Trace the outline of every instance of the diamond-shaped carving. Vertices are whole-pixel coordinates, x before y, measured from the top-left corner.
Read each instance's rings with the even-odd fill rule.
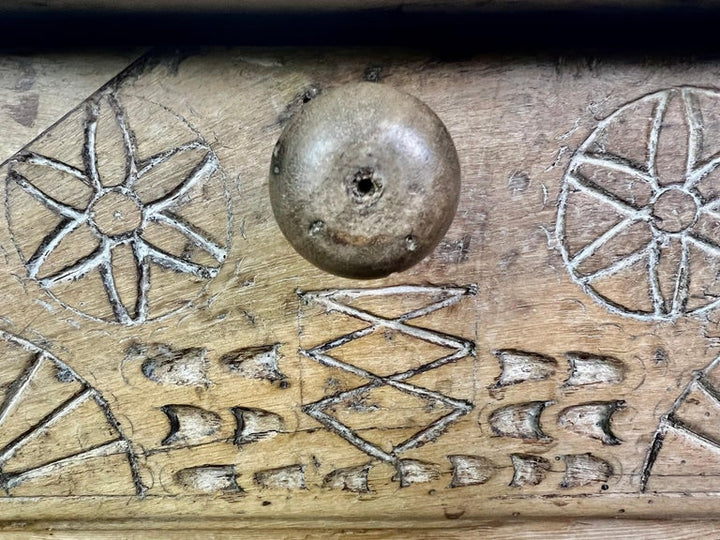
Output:
[[[452,424],[472,410],[473,403],[412,383],[413,377],[475,355],[475,347],[471,341],[457,336],[409,324],[413,319],[419,319],[457,304],[465,298],[474,295],[477,289],[473,286],[457,287],[396,286],[387,288],[319,291],[300,293],[304,302],[323,306],[327,312],[334,312],[363,321],[366,325],[354,331],[334,338],[308,349],[301,349],[301,354],[329,368],[337,368],[368,381],[363,385],[331,394],[303,407],[304,412],[359,449],[372,457],[397,466],[403,453],[433,441],[443,434]],[[341,410],[352,409],[354,405],[372,408],[372,403],[363,403],[380,389],[389,390],[409,397],[411,401],[424,403],[426,423],[408,437],[394,444],[384,441],[378,444],[361,435],[362,429],[339,420]],[[376,334],[380,329],[434,345],[447,353],[422,359],[410,368],[403,367],[383,376],[354,362],[345,354],[342,359],[332,353],[337,349]],[[389,318],[354,306],[359,299],[375,297],[388,297],[388,303],[392,304],[392,297],[406,298],[413,295],[423,300],[421,307]],[[386,361],[393,362],[390,355]]]

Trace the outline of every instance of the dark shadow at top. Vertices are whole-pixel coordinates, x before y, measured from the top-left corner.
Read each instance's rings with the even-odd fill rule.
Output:
[[[6,50],[39,50],[86,47],[151,46],[175,47],[192,46],[359,46],[406,47],[435,51],[456,58],[478,54],[583,55],[589,54],[659,56],[698,55],[704,57],[714,57],[720,54],[720,5],[716,8],[592,9],[443,12],[410,12],[399,10],[372,10],[326,13],[294,12],[261,13],[137,12],[4,12],[0,17],[0,47]]]

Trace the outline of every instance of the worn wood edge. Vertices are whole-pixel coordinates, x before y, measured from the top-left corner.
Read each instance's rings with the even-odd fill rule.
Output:
[[[596,530],[603,532],[605,538],[614,531],[633,531],[643,534],[642,538],[656,538],[651,534],[658,533],[657,538],[668,538],[659,534],[682,527],[688,531],[695,531],[693,538],[701,532],[720,532],[720,520],[708,515],[701,517],[657,517],[663,513],[659,513],[641,518],[620,516],[609,518],[575,516],[571,517],[508,517],[468,519],[453,517],[443,520],[404,519],[400,520],[381,519],[372,521],[357,518],[337,519],[308,518],[304,520],[289,519],[227,518],[210,517],[206,518],[144,519],[139,527],[137,519],[55,520],[44,519],[36,521],[17,520],[0,522],[0,540],[16,533],[51,531],[67,533],[98,534],[121,531],[129,533],[153,531],[153,534],[182,534],[200,532],[215,534],[245,532],[300,532],[317,531],[338,532],[342,531],[399,533],[412,531],[421,534],[430,534],[439,530],[456,534],[461,538],[461,533],[481,533],[486,538],[490,532],[508,533],[508,537],[516,538],[521,533],[532,539],[544,531],[568,535],[559,538],[577,538],[577,535]]]
[[[440,531],[443,538],[456,539],[476,538],[521,539],[525,538],[542,539],[606,538],[613,534],[622,537],[641,537],[645,539],[692,538],[715,534],[720,531],[720,522],[711,520],[614,520],[550,520],[488,521],[470,526],[422,528],[413,523],[395,524],[390,527],[376,526],[369,524],[358,527],[351,523],[346,523],[341,527],[329,527],[323,523],[317,523],[310,528],[285,527],[274,523],[271,527],[255,528],[244,524],[219,530],[203,527],[201,523],[179,530],[154,528],[152,523],[144,522],[141,528],[136,522],[122,529],[122,538],[130,540],[148,537],[148,532],[152,530],[152,537],[160,540],[165,538],[182,539],[209,539],[237,537],[238,532],[242,532],[244,538],[306,538],[311,534],[313,538],[337,538],[351,536],[355,538],[437,538]],[[117,538],[119,529],[103,528],[61,528],[49,525],[35,529],[18,525],[12,530],[0,531],[0,540],[53,538],[58,540],[71,539],[96,539]]]
[[[56,53],[50,52],[43,54],[28,55],[21,53],[3,56],[0,68],[0,76],[6,81],[28,77],[24,70],[30,69],[30,75],[25,83],[28,87],[21,90],[9,88],[0,91],[0,99],[4,105],[0,113],[0,130],[3,134],[3,139],[0,143],[0,161],[5,161],[22,148],[26,143],[59,123],[82,101],[125,72],[128,66],[136,64],[148,51],[148,47],[131,47],[131,48],[91,50],[86,52]],[[68,79],[50,95],[50,90],[56,83],[61,68],[67,70]],[[79,68],[74,71],[70,69],[72,59],[78,66],[93,65],[90,73]]]

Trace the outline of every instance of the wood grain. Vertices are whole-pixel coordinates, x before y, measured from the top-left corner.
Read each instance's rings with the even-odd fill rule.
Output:
[[[516,539],[534,538],[547,539],[557,538],[571,540],[580,536],[591,539],[607,538],[608,533],[624,537],[642,537],[650,540],[667,538],[688,539],[717,535],[719,525],[711,521],[671,521],[619,520],[541,521],[521,521],[513,523],[490,522],[472,527],[425,529],[414,527],[389,529],[355,528],[345,527],[341,530],[277,528],[267,527],[234,529],[229,527],[222,531],[207,529],[164,530],[152,529],[153,539],[178,538],[182,540],[235,538],[240,533],[247,538],[314,538],[329,539],[350,537],[363,539],[394,538],[404,539],[419,538],[437,538],[439,534],[444,538],[454,539],[471,538]],[[118,530],[94,529],[85,531],[56,529],[38,530],[27,530],[0,533],[2,537],[12,540],[19,538],[32,540],[49,538],[81,540],[87,538],[105,539],[118,538]],[[149,532],[147,528],[138,530],[128,525],[122,528],[122,537],[129,540],[147,538]]]
[[[454,62],[401,51],[230,49],[166,56],[150,53],[88,97],[83,89],[103,74],[99,68],[62,94],[68,108],[4,146],[5,214],[2,223],[0,414],[0,518],[12,530],[25,523],[33,535],[93,527],[97,537],[141,519],[152,529],[183,529],[186,538],[221,534],[229,529],[286,527],[288,537],[307,528],[369,528],[358,535],[382,536],[376,528],[442,528],[453,533],[509,537],[629,534],[661,537],[673,526],[638,519],[716,517],[718,492],[717,284],[720,254],[716,206],[720,94],[715,88],[717,64],[476,58]],[[306,101],[334,86],[364,80],[391,85],[423,99],[446,124],[460,155],[463,185],[459,209],[449,233],[430,257],[410,270],[380,280],[360,281],[330,276],[294,253],[273,220],[267,193],[270,156],[284,126]],[[687,535],[715,533],[713,522],[681,522]],[[29,60],[35,72],[47,60]],[[12,102],[23,90],[1,97]]]
[[[0,86],[0,129],[3,135],[0,145],[0,159],[5,160],[36,136],[62,117],[66,112],[77,105],[78,100],[88,96],[137,58],[142,50],[93,53],[57,53],[52,55],[30,54],[3,55],[0,65],[0,79],[4,82]]]

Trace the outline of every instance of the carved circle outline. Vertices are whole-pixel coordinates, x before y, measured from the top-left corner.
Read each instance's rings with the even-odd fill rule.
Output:
[[[679,97],[685,101],[688,124],[688,155],[695,144],[691,114],[688,101],[693,94],[702,95],[720,101],[720,91],[714,89],[688,86],[680,86],[653,92],[624,104],[598,124],[574,153],[564,175],[558,206],[556,235],[565,266],[573,281],[597,302],[613,313],[640,320],[673,322],[684,315],[698,315],[709,312],[720,305],[720,297],[694,309],[686,309],[687,297],[683,299],[681,291],[680,302],[673,298],[672,310],[663,310],[665,299],[652,279],[652,259],[657,265],[657,255],[649,255],[651,251],[657,254],[663,241],[669,239],[684,239],[689,236],[688,232],[697,222],[702,212],[720,209],[720,197],[704,202],[701,194],[697,192],[696,185],[720,166],[720,156],[715,154],[705,162],[695,161],[696,169],[691,170],[689,155],[687,169],[680,188],[676,184],[659,185],[656,164],[658,139],[668,101],[673,97]],[[602,193],[582,185],[574,178],[580,165],[588,162],[589,150],[599,136],[614,122],[636,105],[649,101],[656,101],[652,126],[646,145],[648,152],[648,171],[633,170],[621,162],[605,161],[605,165],[651,184],[652,195],[647,205],[634,211],[634,219],[627,226],[643,221],[647,222],[652,233],[652,240],[643,250],[648,252],[648,272],[654,311],[650,312],[634,309],[614,301],[594,289],[587,276],[580,275],[576,270],[577,264],[573,264],[579,254],[596,242],[597,238],[570,255],[566,238],[565,220],[569,203],[568,198],[572,189],[578,189],[600,199]],[[652,207],[658,197],[671,189],[677,189],[691,196],[698,207],[691,224],[678,232],[663,231],[653,222]],[[716,257],[720,257],[720,246],[710,242],[698,246]],[[631,261],[624,268],[642,259],[637,251],[620,259]],[[678,296],[678,290],[683,286],[688,294],[689,277],[684,285],[677,285],[674,296]],[[686,253],[683,254],[685,270],[689,272]],[[602,237],[626,220],[602,233]],[[703,126],[694,126],[701,132]],[[683,252],[687,250],[683,240]],[[693,237],[692,242],[701,243]],[[607,270],[603,269],[589,276]],[[616,264],[611,262],[610,268]]]
[[[0,329],[0,340],[34,355],[34,359],[9,388],[9,394],[0,406],[0,425],[15,412],[19,397],[29,386],[34,375],[44,363],[49,363],[71,380],[81,385],[82,389],[81,393],[75,394],[74,402],[94,401],[100,409],[108,425],[118,437],[98,447],[89,449],[82,454],[70,455],[76,459],[95,459],[99,457],[125,454],[135,494],[143,499],[148,488],[145,484],[141,475],[137,452],[132,442],[125,433],[121,423],[112,411],[108,402],[99,391],[71,367],[44,347],[8,331]],[[0,477],[3,490],[8,491],[14,475],[2,475]],[[32,429],[41,434],[54,425],[51,421],[42,426],[42,421]],[[66,402],[55,411],[59,417],[66,409],[72,411],[72,402]],[[7,451],[8,447],[24,439],[20,438],[10,442],[2,451]],[[20,479],[33,469],[14,474]],[[21,437],[27,436],[28,440],[35,435],[34,431],[30,431]],[[35,471],[46,470],[47,466],[41,465]],[[95,453],[107,447],[107,454]]]
[[[210,164],[210,172],[200,178],[200,185],[209,181],[218,182],[222,189],[226,219],[226,237],[220,240],[226,245],[215,244],[212,239],[203,238],[192,229],[192,223],[180,231],[196,246],[207,243],[212,250],[218,266],[206,267],[176,257],[178,263],[188,262],[188,273],[196,274],[206,282],[192,298],[178,299],[180,306],[152,316],[147,314],[147,295],[145,299],[146,314],[141,312],[143,301],[139,300],[134,315],[119,300],[121,310],[116,309],[108,290],[109,301],[113,310],[114,319],[108,319],[88,313],[64,301],[31,272],[28,267],[32,261],[32,257],[27,257],[13,234],[11,238],[30,279],[36,282],[48,295],[65,308],[82,317],[99,322],[132,326],[151,321],[161,321],[182,311],[203,295],[212,279],[220,272],[231,248],[233,220],[232,206],[225,173],[216,154],[209,143],[192,124],[166,106],[151,100],[133,96],[145,103],[169,113],[186,129],[194,135],[195,139],[144,159],[141,163],[137,158],[134,131],[127,125],[126,112],[113,91],[106,91],[90,98],[76,109],[85,108],[85,138],[82,152],[87,155],[91,143],[89,137],[93,137],[97,127],[98,111],[101,101],[105,100],[114,110],[119,127],[123,130],[126,157],[135,165],[146,163],[145,169],[128,175],[120,185],[104,186],[97,170],[97,160],[92,151],[91,166],[86,165],[83,171],[61,162],[33,152],[21,151],[8,161],[12,164],[20,162],[38,162],[78,177],[84,175],[83,181],[87,181],[95,191],[83,212],[85,216],[83,221],[100,241],[99,249],[103,248],[103,241],[111,241],[112,247],[132,243],[150,221],[154,221],[158,216],[150,215],[146,208],[166,197],[143,204],[130,186],[125,185],[131,175],[137,180],[157,164],[152,161],[169,159],[187,150],[200,149],[207,153],[196,169],[206,162]],[[102,233],[94,222],[93,209],[96,202],[104,195],[112,192],[123,193],[139,204],[142,215],[140,225],[133,231],[116,235]],[[11,167],[6,180],[6,216],[12,232],[13,222],[11,215],[10,186],[18,181]],[[138,298],[149,290],[149,281],[144,293],[140,281],[137,286]],[[178,188],[189,179],[185,178],[180,180]],[[142,271],[138,262],[138,277]],[[186,192],[197,184],[193,182]],[[40,136],[52,130],[56,124]],[[87,128],[94,123],[93,129]],[[161,208],[158,215],[166,208]]]

